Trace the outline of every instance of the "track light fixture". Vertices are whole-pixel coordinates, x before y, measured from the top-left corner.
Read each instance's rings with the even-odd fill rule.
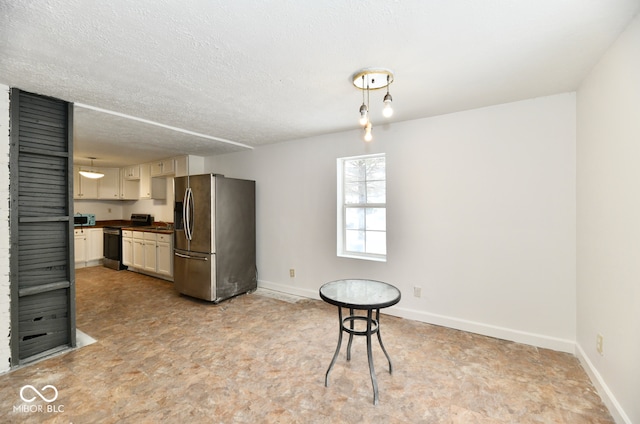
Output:
[[[387,87],[387,92],[383,99],[383,116],[387,118],[393,116],[392,101],[392,97],[389,92],[389,86],[394,80],[394,76],[392,71],[385,69],[363,69],[353,74],[352,79],[354,86],[362,91],[363,95],[363,100],[359,110],[360,114],[359,122],[364,128],[365,133],[364,138],[367,142],[372,140],[372,134],[371,132],[372,126],[370,118],[369,95],[370,91],[381,89]],[[365,91],[366,93],[366,102],[365,99]]]

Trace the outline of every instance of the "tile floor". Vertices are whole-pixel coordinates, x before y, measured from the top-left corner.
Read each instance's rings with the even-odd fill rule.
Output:
[[[97,342],[0,376],[0,422],[129,423],[437,423],[613,423],[612,419],[577,359],[570,355],[389,316],[381,316],[381,334],[394,365],[394,375],[389,375],[381,349],[374,343],[374,358],[380,393],[380,405],[373,405],[364,338],[355,337],[351,362],[346,361],[344,348],[331,374],[330,387],[324,387],[324,375],[335,348],[338,327],[336,308],[317,300],[304,299],[294,302],[285,296],[280,299],[256,293],[245,295],[215,305],[178,295],[169,282],[128,272],[96,267],[77,270],[77,326]],[[50,384],[58,390],[58,398],[49,404],[39,398],[28,404],[20,399],[20,389],[28,384],[41,389]],[[51,399],[52,387],[41,392]]]

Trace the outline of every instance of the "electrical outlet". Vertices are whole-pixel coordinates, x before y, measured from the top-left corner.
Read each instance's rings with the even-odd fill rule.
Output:
[[[289,271],[290,277],[293,277],[291,278],[295,277],[295,269],[290,269]]]
[[[421,296],[421,287],[417,286],[414,286],[414,297],[420,298]]]
[[[603,355],[603,337],[601,334],[597,334],[596,339],[596,348],[597,352],[601,355]]]

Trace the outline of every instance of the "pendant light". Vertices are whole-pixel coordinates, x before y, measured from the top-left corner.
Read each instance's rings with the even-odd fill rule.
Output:
[[[363,98],[363,102],[360,108],[360,119],[359,121],[360,125],[365,126],[369,123],[368,111],[368,107],[365,103],[365,94],[364,90],[362,90]],[[362,84],[364,87],[364,75],[362,75]]]
[[[105,174],[101,172],[97,171],[93,168],[93,160],[97,158],[93,157],[88,157],[91,161],[91,165],[89,169],[89,170],[84,169],[80,168],[79,174],[83,176],[84,177],[92,179],[98,179],[104,177]]]
[[[387,87],[386,94],[383,99],[383,117],[390,118],[393,114],[393,110],[391,105],[392,101],[392,97],[389,92],[389,86],[394,80],[394,76],[392,71],[385,69],[371,69],[367,68],[357,72],[352,76],[352,80],[355,87],[363,91],[363,102],[359,109],[360,117],[359,122],[364,128],[364,140],[368,142],[372,140],[372,124],[370,118],[369,96],[370,90],[375,90]],[[365,100],[365,90],[366,92],[366,103]]]
[[[387,92],[383,100],[384,105],[383,110],[383,116],[387,118],[391,117],[393,114],[393,110],[391,105],[392,99],[392,97],[389,92],[389,80],[390,76],[388,74],[387,77]]]

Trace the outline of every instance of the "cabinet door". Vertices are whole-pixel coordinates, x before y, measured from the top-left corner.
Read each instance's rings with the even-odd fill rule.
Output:
[[[101,171],[105,174],[104,177],[98,180],[98,199],[118,200],[120,197],[120,173],[118,168],[102,168]]]
[[[129,266],[133,266],[133,239],[131,238],[123,238],[122,241],[122,248],[123,264]]]
[[[126,169],[124,168],[120,170],[120,200],[137,200],[139,197],[139,180],[131,180],[126,177],[127,173]]]
[[[140,186],[139,199],[151,199],[151,183],[150,164],[141,164],[140,167]]]
[[[154,162],[150,164],[150,174],[152,177],[155,176],[159,176],[163,175],[163,162],[161,161],[157,161],[159,162]]]
[[[165,159],[160,161],[154,162],[150,164],[150,174],[152,177],[165,176],[170,176],[175,174],[175,162],[173,158],[169,159]]]
[[[157,271],[156,266],[157,262],[156,257],[157,253],[156,251],[157,245],[156,241],[146,240],[144,242],[144,269],[148,271],[155,272]]]
[[[183,156],[175,158],[174,172],[176,177],[184,176],[188,175],[188,162],[187,156]]]
[[[84,177],[81,175],[79,175],[79,168],[74,169],[74,174],[77,173],[77,184],[74,184],[74,197],[78,199],[98,199],[98,180]]]
[[[151,177],[151,198],[156,199],[166,199],[167,195],[166,194],[166,190],[167,186],[166,184],[167,178],[165,177]]]
[[[175,174],[175,161],[172,157],[171,159],[166,159],[162,161],[162,174],[166,176],[173,175]]]
[[[172,267],[173,263],[173,255],[171,243],[163,242],[158,241],[157,244],[157,273],[169,276],[173,276],[173,271]]]
[[[99,228],[94,228],[87,230],[87,261],[100,260],[104,257],[103,250],[104,246],[103,241],[103,230]]]
[[[171,158],[173,159],[166,159],[162,161],[162,173],[165,175],[174,175],[176,172],[176,163],[175,159]]]
[[[73,198],[76,199],[81,199],[80,183],[80,179],[79,170],[77,167],[74,167],[73,182],[74,186],[73,187]]]
[[[139,165],[133,165],[135,166],[130,166],[123,168],[124,172],[124,177],[129,180],[139,180],[140,178],[140,169]]]
[[[87,178],[80,175],[80,179],[81,195],[83,199],[98,199],[98,180],[94,179]]]
[[[143,269],[145,264],[145,251],[144,240],[140,239],[133,239],[133,256],[132,265],[137,268]]]
[[[76,266],[78,265],[85,266],[85,262],[87,261],[87,241],[86,232],[75,231],[74,240],[74,255]]]

